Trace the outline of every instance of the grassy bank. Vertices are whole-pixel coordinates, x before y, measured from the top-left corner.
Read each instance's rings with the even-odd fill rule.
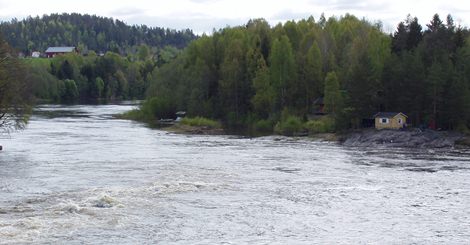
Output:
[[[195,127],[203,127],[211,129],[218,128],[222,128],[222,126],[220,122],[206,118],[202,117],[196,117],[192,118],[183,118],[180,123],[183,125],[185,125]]]

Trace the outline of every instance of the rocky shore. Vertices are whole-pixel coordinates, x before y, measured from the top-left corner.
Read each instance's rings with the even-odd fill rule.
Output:
[[[343,135],[340,140],[340,143],[345,146],[350,146],[371,147],[381,145],[385,145],[393,147],[427,148],[445,148],[459,146],[467,146],[470,142],[468,137],[461,133],[455,132],[412,129],[406,130],[382,130],[369,129],[365,130],[356,131]]]
[[[470,147],[470,136],[458,132],[448,131],[421,130],[419,129],[395,130],[390,130],[362,129],[343,134],[320,134],[307,136],[315,140],[337,142],[342,145],[352,147],[366,147],[383,146],[396,147],[419,148],[441,148],[464,147]],[[184,134],[207,135],[223,135],[227,133],[221,128],[213,128],[205,126],[192,126],[180,124],[175,124],[170,126],[161,128],[171,133]]]

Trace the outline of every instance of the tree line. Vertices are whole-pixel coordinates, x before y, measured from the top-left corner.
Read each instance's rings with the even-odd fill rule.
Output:
[[[188,43],[196,38],[192,31],[188,29],[179,31],[156,27],[149,27],[145,25],[128,25],[122,21],[115,19],[86,14],[84,15],[76,13],[69,14],[68,13],[45,15],[41,17],[29,17],[20,21],[15,18],[10,21],[0,23],[0,30],[6,40],[12,47],[26,55],[30,55],[34,51],[44,52],[48,47],[55,46],[76,46],[83,53],[87,53],[90,49],[97,53],[110,51],[124,55],[135,53],[140,45],[144,44],[156,48],[163,48],[166,46],[171,46],[180,49],[186,47]]]
[[[469,86],[470,56],[469,33],[467,29],[456,25],[450,15],[443,22],[436,13],[424,29],[417,19],[410,16],[398,25],[396,32],[392,34],[383,33],[381,23],[375,23],[347,14],[343,16],[326,18],[322,15],[317,21],[312,18],[296,21],[291,21],[271,27],[264,19],[251,20],[244,26],[222,29],[192,42],[175,60],[154,70],[147,94],[155,106],[166,105],[167,111],[186,110],[190,116],[201,116],[221,120],[230,128],[245,128],[251,125],[271,129],[292,116],[304,121],[316,110],[314,101],[322,97],[329,117],[334,119],[334,128],[338,130],[362,127],[364,119],[369,119],[379,111],[405,112],[414,126],[434,125],[438,128],[449,129],[465,128],[470,126]],[[156,107],[153,112],[161,111]]]

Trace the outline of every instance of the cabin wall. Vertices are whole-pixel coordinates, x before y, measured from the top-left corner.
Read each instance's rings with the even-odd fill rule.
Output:
[[[405,117],[401,115],[398,115],[393,118],[388,118],[388,123],[386,124],[382,123],[381,120],[382,118],[379,117],[375,118],[375,125],[376,129],[398,129],[403,128],[406,123],[406,117]],[[401,119],[401,124],[399,123],[399,119]]]

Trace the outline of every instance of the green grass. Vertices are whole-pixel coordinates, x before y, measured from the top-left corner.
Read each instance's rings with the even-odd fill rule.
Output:
[[[181,120],[181,124],[191,126],[203,127],[216,128],[221,128],[221,124],[219,122],[209,119],[202,117],[198,117],[190,118],[186,117]]]
[[[332,118],[327,116],[316,120],[311,120],[305,123],[304,126],[308,131],[310,135],[314,134],[325,133],[333,133],[335,130],[335,120]]]
[[[144,118],[143,112],[139,109],[133,109],[135,110],[128,111],[124,113],[120,114],[116,116],[117,118],[124,119],[140,121],[145,121]]]

